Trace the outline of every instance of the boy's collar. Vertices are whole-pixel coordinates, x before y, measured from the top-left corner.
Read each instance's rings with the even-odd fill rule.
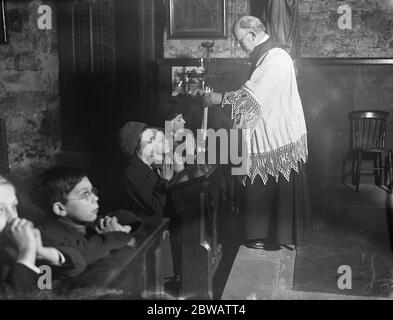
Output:
[[[67,225],[68,226],[72,227],[72,228],[82,232],[86,233],[87,223],[83,223],[74,221],[66,217],[59,217],[58,220],[63,223]]]

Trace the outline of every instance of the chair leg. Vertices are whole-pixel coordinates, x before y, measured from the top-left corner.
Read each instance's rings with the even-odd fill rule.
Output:
[[[352,170],[351,172],[352,176],[352,180],[351,182],[354,187],[356,184],[356,178],[357,172],[356,174],[357,162],[357,156],[355,151],[352,151]]]
[[[374,176],[374,181],[375,185],[379,186],[380,185],[379,180],[379,154],[377,154],[375,158],[373,160],[373,164],[374,172],[373,170]]]
[[[361,169],[361,159],[362,157],[361,152],[359,149],[357,152],[357,161],[356,178],[356,192],[359,192],[360,177]]]
[[[389,176],[388,184],[389,183],[390,190],[391,194],[393,191],[393,187],[392,182],[393,184],[393,179],[392,170],[393,172],[392,163],[392,153],[390,152],[388,152],[388,156]]]
[[[382,157],[383,165],[383,175],[382,179],[383,181],[383,185],[388,186],[388,182],[387,184],[388,179],[387,174],[388,176],[388,157],[384,157],[383,159]]]
[[[346,170],[346,165],[347,155],[344,155],[342,158],[342,166],[341,170],[342,168],[341,177],[341,182],[344,186],[345,185],[346,175],[347,175]]]
[[[382,153],[379,153],[377,157],[378,159],[378,185],[381,186],[382,186],[383,182],[384,171],[384,167],[382,159]]]

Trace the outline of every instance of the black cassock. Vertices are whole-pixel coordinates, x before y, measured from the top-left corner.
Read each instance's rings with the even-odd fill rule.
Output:
[[[309,231],[311,224],[311,217],[308,196],[306,172],[304,164],[299,164],[299,174],[292,169],[289,182],[281,174],[277,183],[273,177],[269,177],[267,184],[264,185],[261,178],[257,177],[251,186],[250,179],[247,179],[241,203],[241,211],[244,216],[245,234],[245,239],[264,239],[268,242],[290,245],[301,245],[304,235]]]

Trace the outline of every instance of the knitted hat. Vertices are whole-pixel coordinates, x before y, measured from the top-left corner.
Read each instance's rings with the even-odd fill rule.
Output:
[[[147,125],[145,123],[130,121],[125,124],[119,131],[119,142],[121,151],[123,152],[125,156],[130,157],[135,153],[136,149],[141,138],[142,133]]]

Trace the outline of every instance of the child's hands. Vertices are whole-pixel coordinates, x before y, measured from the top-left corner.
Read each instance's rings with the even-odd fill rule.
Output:
[[[37,259],[44,260],[49,263],[53,265],[61,265],[66,260],[62,261],[64,258],[56,248],[50,247],[44,247],[42,243],[42,240],[40,230],[34,228],[33,231],[35,237],[36,245]]]
[[[44,247],[42,243],[42,240],[40,230],[37,229],[33,229],[33,233],[35,237],[37,254],[37,259],[44,260],[51,260],[50,254],[48,251],[49,248]]]
[[[176,152],[174,152],[174,162],[173,164],[174,172],[178,173],[179,172],[185,169],[185,167],[182,159],[180,155]]]
[[[18,256],[17,261],[24,261],[30,263],[34,265],[36,258],[36,242],[34,234],[34,228],[33,223],[25,219],[18,218],[14,218],[7,226],[5,230],[6,234],[13,240],[16,245],[18,249]]]
[[[37,259],[44,259],[45,252],[45,248],[43,247],[41,235],[40,230],[34,228],[33,231],[33,232],[35,239],[36,245]]]
[[[132,237],[128,243],[127,242],[127,246],[134,247],[135,247],[136,243],[136,241],[135,237]]]
[[[172,164],[165,164],[165,162],[162,166],[162,170],[161,168],[160,173],[161,178],[162,178],[169,181],[173,176],[174,172],[174,169]]]
[[[98,234],[104,234],[110,232],[118,231],[128,233],[130,232],[132,228],[128,225],[124,226],[118,223],[118,221],[116,217],[107,217],[101,218],[98,221],[98,226],[94,227]]]

